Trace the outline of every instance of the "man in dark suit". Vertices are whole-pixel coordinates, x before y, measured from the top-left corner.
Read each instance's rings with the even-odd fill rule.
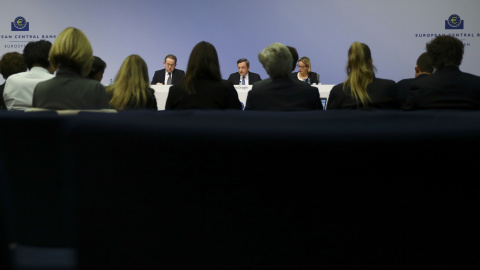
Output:
[[[456,38],[451,36],[438,36],[426,45],[427,53],[431,59],[435,70],[432,75],[414,81],[411,85],[405,105],[405,109],[410,110],[435,109],[480,110],[480,77],[460,71],[459,67],[463,58],[464,48],[463,42]]]
[[[165,69],[155,71],[153,78],[151,82],[152,85],[158,84],[159,85],[172,85],[178,83],[182,80],[185,75],[185,73],[183,70],[175,69],[177,61],[177,57],[172,54],[170,54],[165,57],[164,63]]]
[[[433,67],[432,62],[427,53],[422,53],[418,58],[416,63],[415,72],[415,77],[413,78],[405,79],[401,80],[396,84],[397,88],[397,94],[398,102],[402,108],[404,107],[406,98],[411,85],[414,81],[429,75],[433,72]]]
[[[259,74],[251,72],[249,72],[249,62],[247,59],[243,58],[237,61],[238,72],[234,73],[233,73],[229,76],[228,81],[232,82],[235,85],[252,85],[256,82],[261,81],[261,78]]]
[[[271,78],[253,84],[252,90],[248,93],[245,110],[270,111],[294,111],[319,110],[323,110],[319,94],[318,89],[307,84],[294,82],[289,76],[292,66],[292,56],[289,50],[285,45],[275,42],[261,51],[258,55],[259,60]]]

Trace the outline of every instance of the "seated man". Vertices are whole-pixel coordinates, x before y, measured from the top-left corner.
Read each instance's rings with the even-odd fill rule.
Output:
[[[293,58],[289,50],[285,45],[275,42],[261,51],[258,55],[259,60],[271,78],[253,84],[252,90],[248,93],[245,110],[270,111],[292,111],[315,110],[322,110],[323,107],[321,103],[318,89],[307,84],[294,82],[290,76]]]
[[[153,78],[151,82],[152,85],[173,85],[180,82],[183,78],[185,76],[185,72],[183,70],[175,69],[177,61],[177,56],[170,54],[165,57],[164,62],[165,69],[155,71]]]
[[[433,66],[431,61],[427,53],[422,53],[418,58],[416,63],[415,72],[415,77],[408,79],[404,79],[398,82],[397,83],[397,95],[399,103],[402,109],[405,103],[406,97],[411,85],[414,81],[429,75],[433,72]]]
[[[25,110],[32,107],[32,100],[35,87],[40,82],[45,81],[54,77],[53,70],[49,70],[50,66],[49,57],[49,52],[52,45],[51,42],[44,40],[33,42],[29,42],[25,47],[23,53],[25,63],[29,71],[18,73],[10,76],[6,82],[3,96],[7,110]]]
[[[94,58],[92,64],[92,68],[87,78],[95,80],[99,82],[101,82],[103,78],[104,72],[106,68],[107,65],[106,64],[100,57],[94,56]]]
[[[6,81],[11,75],[27,71],[27,68],[24,62],[23,55],[17,52],[10,52],[4,54],[0,59],[0,73]],[[0,86],[0,110],[6,110],[6,107],[3,98],[5,83]]]
[[[435,69],[432,75],[416,80],[412,83],[406,100],[405,109],[410,110],[435,109],[463,109],[476,110],[480,109],[480,77],[460,71],[459,67],[462,61],[464,50],[464,44],[457,38],[450,36],[438,36],[426,45],[427,53],[431,60]]]
[[[261,80],[261,78],[259,74],[251,72],[249,72],[249,62],[247,59],[243,58],[237,61],[238,72],[234,73],[233,73],[229,76],[228,81],[232,82],[232,84],[237,85],[252,85],[256,82]]]

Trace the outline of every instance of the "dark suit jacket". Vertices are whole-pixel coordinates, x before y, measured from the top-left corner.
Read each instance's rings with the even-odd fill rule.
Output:
[[[415,81],[412,84],[409,92],[407,98],[405,109],[410,110],[435,109],[463,109],[476,110],[480,109],[480,77],[467,73],[461,72],[459,68],[451,67],[446,67],[436,71],[431,75]]]
[[[67,68],[60,68],[55,77],[37,84],[34,90],[32,103],[32,107],[56,110],[73,110],[96,109],[109,109],[109,100],[104,86],[98,82],[94,80],[81,77],[79,72],[73,69]]]
[[[396,90],[396,85],[394,81],[384,79],[374,78],[372,82],[367,87],[367,92],[370,98],[371,102],[368,106],[368,109],[399,109],[399,105],[397,101]],[[327,110],[340,109],[366,109],[362,106],[357,106],[357,103],[351,95],[350,88],[343,90],[343,83],[334,86],[330,92],[327,102]]]
[[[310,72],[308,78],[310,81],[309,85],[310,84],[316,83],[317,85],[319,82],[319,75],[317,79],[317,76],[318,74],[314,72]],[[298,72],[293,72],[295,73],[291,73],[291,78],[297,80],[298,80]]]
[[[5,84],[5,82],[1,85],[0,86],[0,110],[6,110],[6,106],[4,102],[3,96]]]
[[[249,79],[249,85],[253,85],[256,82],[261,81],[261,78],[259,74],[251,72],[248,73]],[[228,81],[232,82],[233,85],[239,85],[240,81],[240,74],[238,72],[230,74]]]
[[[245,110],[268,111],[295,111],[318,110],[324,109],[321,103],[318,89],[307,84],[293,81],[289,76],[285,78],[267,79],[254,84],[251,91],[249,91],[247,98]]]
[[[427,74],[421,74],[414,78],[400,80],[397,84],[397,97],[401,108],[404,108],[407,95],[412,83],[416,80],[417,80],[426,76],[430,76]]]
[[[154,75],[152,79],[151,84],[154,85],[158,83],[160,83],[164,84],[165,82],[165,69],[161,69],[163,70],[159,70],[155,71]],[[183,70],[175,69],[174,69],[172,73],[172,85],[175,84],[179,83],[183,78],[185,76],[185,72]]]
[[[216,81],[202,79],[194,83],[196,93],[191,95],[186,92],[185,82],[183,81],[176,85],[170,87],[165,107],[166,110],[176,110],[199,109],[237,109],[241,110],[242,106],[238,98],[238,94],[232,84],[226,80]]]

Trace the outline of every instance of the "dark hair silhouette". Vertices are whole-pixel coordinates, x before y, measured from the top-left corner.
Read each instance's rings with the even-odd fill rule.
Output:
[[[221,74],[220,70],[218,57],[217,52],[215,48],[211,43],[204,41],[200,42],[193,48],[189,58],[185,77],[184,78],[186,86],[186,90],[188,94],[192,94],[196,92],[195,89],[194,84],[197,80],[202,79],[212,80],[217,81],[221,81]]]
[[[463,42],[456,38],[451,36],[438,36],[428,43],[426,45],[427,53],[432,61],[434,68],[439,69],[445,67],[456,67],[460,66],[463,58],[464,50],[464,46]]]
[[[44,40],[33,42],[29,42],[25,47],[23,51],[24,61],[28,69],[31,69],[33,66],[38,65],[46,69],[48,69],[50,65],[49,58],[49,53],[52,46],[51,42]]]

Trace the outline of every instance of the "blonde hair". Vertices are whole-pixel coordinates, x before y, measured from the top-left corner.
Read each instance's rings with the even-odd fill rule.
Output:
[[[311,65],[310,60],[309,58],[304,56],[305,57],[301,57],[298,61],[304,63],[308,68],[308,73],[312,72],[311,71]]]
[[[111,108],[118,110],[124,110],[130,99],[135,100],[135,107],[140,108],[145,107],[147,100],[147,93],[149,85],[148,69],[144,60],[138,55],[130,55],[123,62],[115,78],[115,82],[106,88],[107,93],[111,96],[110,104]]]
[[[371,101],[367,91],[367,86],[373,81],[374,75],[374,67],[371,60],[371,53],[369,47],[365,44],[357,42],[354,42],[351,46],[348,52],[348,57],[347,72],[348,76],[343,86],[344,92],[347,87],[351,89],[351,94],[357,103],[357,108],[360,104],[366,109]]]
[[[63,30],[58,36],[53,44],[49,54],[49,60],[52,67],[56,70],[61,66],[73,67],[80,71],[81,76],[86,77],[89,73],[92,65],[93,57],[93,51],[90,43],[88,39],[82,31],[72,27],[70,27]]]

